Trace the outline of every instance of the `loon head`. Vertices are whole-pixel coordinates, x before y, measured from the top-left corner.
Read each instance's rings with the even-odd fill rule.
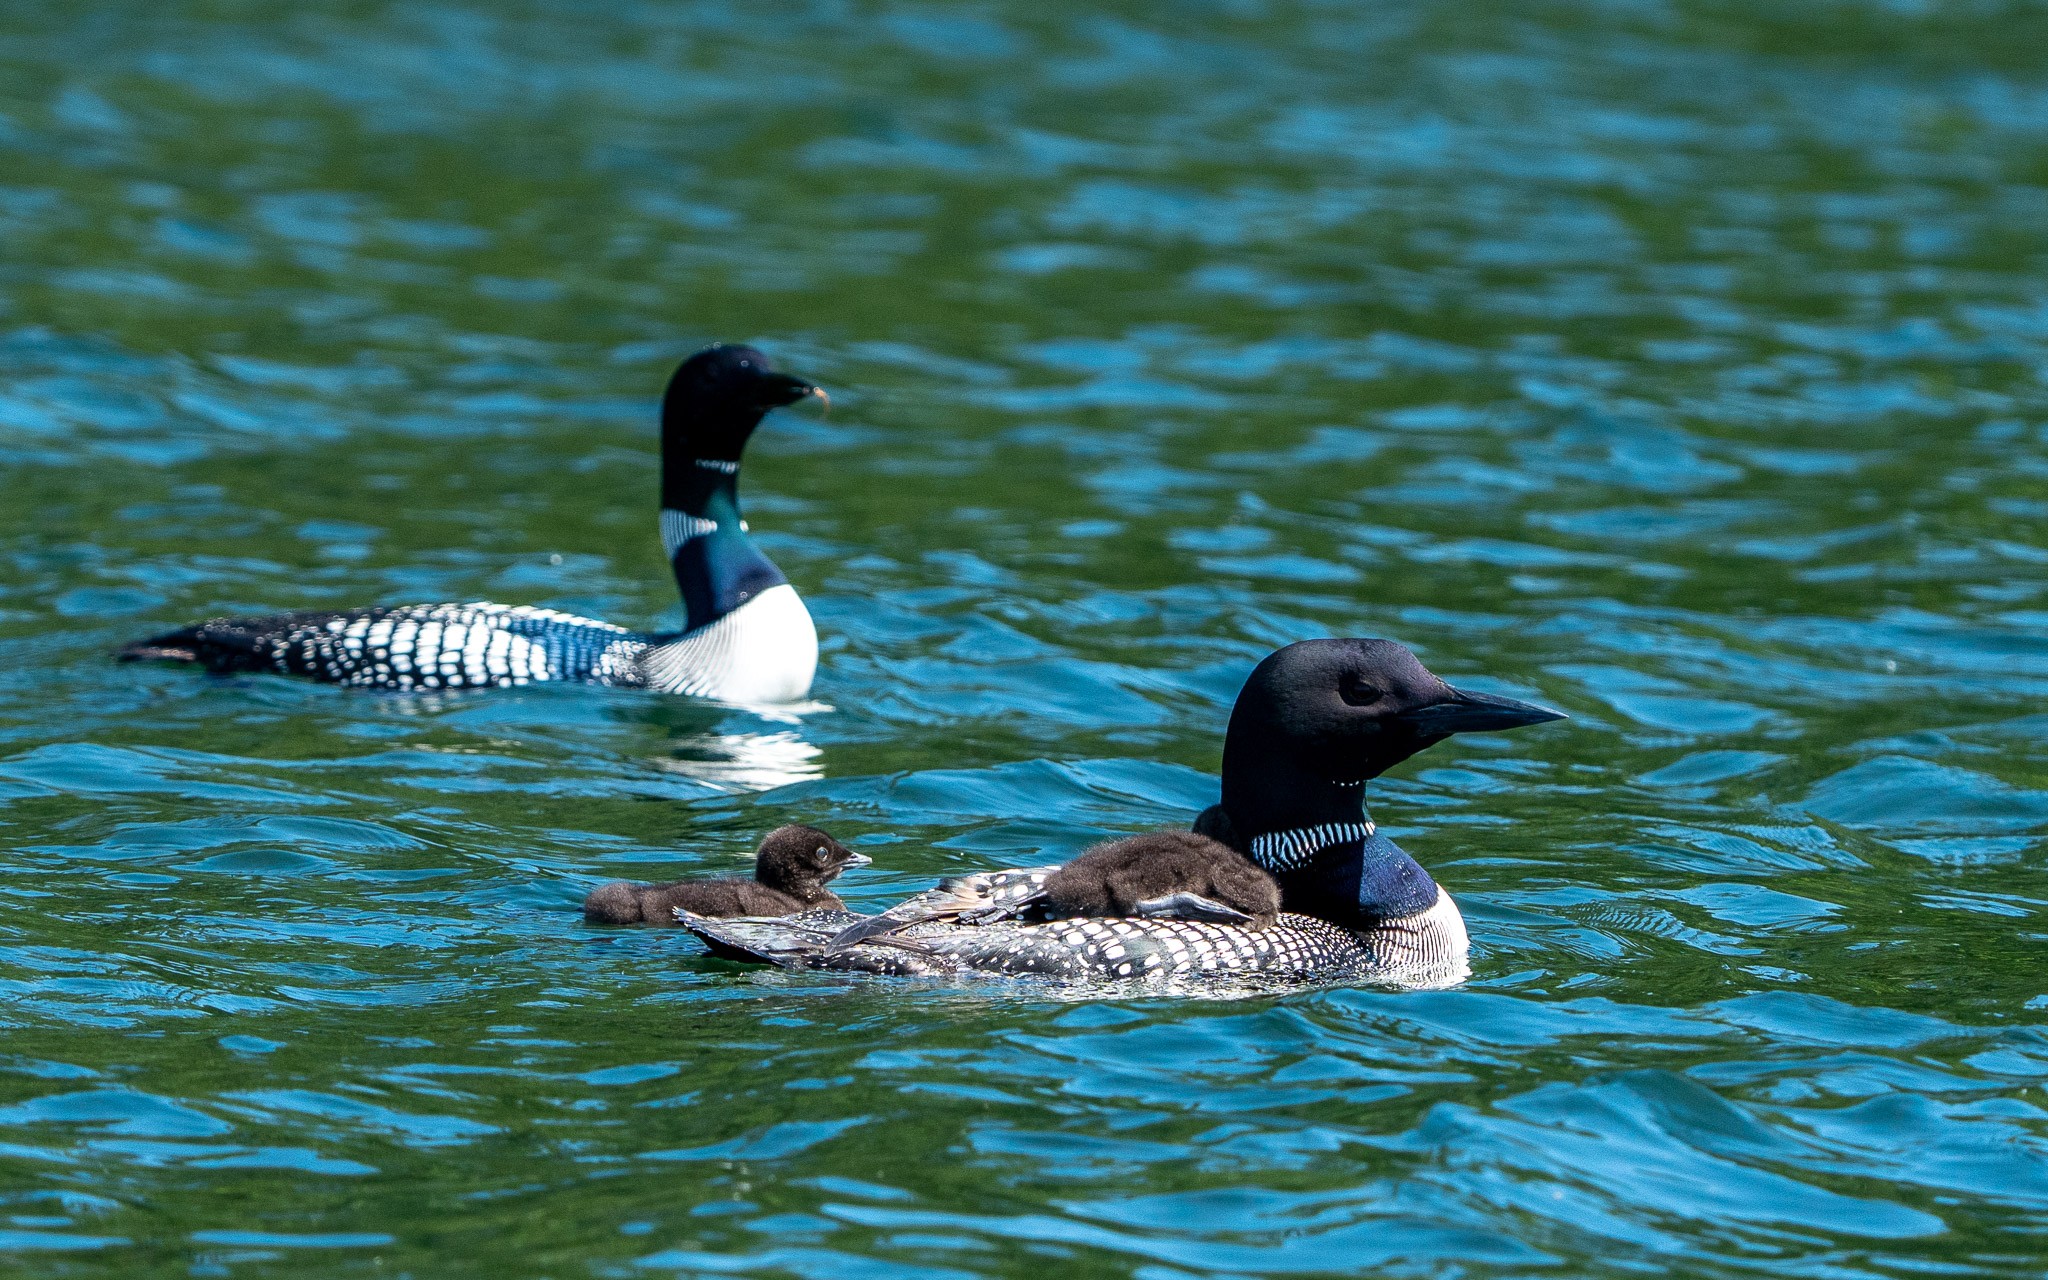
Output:
[[[1408,648],[1385,639],[1321,639],[1291,644],[1266,657],[1252,672],[1234,706],[1227,731],[1222,772],[1224,810],[1245,836],[1330,822],[1361,820],[1363,783],[1455,733],[1506,729],[1564,718],[1563,713],[1513,699],[1455,688],[1428,670]]]
[[[804,901],[812,901],[824,891],[824,886],[848,868],[868,864],[872,859],[848,849],[822,830],[792,823],[778,828],[764,838],[757,853],[755,878],[758,882]]]
[[[788,580],[748,538],[738,492],[739,460],[751,435],[768,411],[824,392],[804,380],[774,370],[764,354],[750,346],[717,344],[686,359],[671,377],[662,403],[661,535],[687,615],[686,632],[706,627]],[[792,652],[799,656],[793,687],[807,687],[816,649],[807,612],[801,615]]]
[[[768,411],[814,396],[824,399],[824,392],[809,382],[774,370],[765,354],[747,345],[715,344],[685,359],[670,379],[662,403],[662,436],[665,456],[687,468],[697,460],[737,463],[750,436]]]

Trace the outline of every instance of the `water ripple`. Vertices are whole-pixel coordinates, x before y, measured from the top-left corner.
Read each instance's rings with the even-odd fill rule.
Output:
[[[1099,9],[543,4],[491,10],[418,5],[23,13],[0,62],[0,943],[1,1254],[55,1274],[448,1272],[998,1276],[1043,1270],[1142,1275],[2039,1275],[2048,1172],[2044,727],[2048,439],[2040,13],[2026,5],[1745,4]],[[1098,837],[1186,820],[1215,797],[1220,731],[1243,673],[1274,645],[1326,633],[1394,635],[1451,678],[1565,707],[1568,726],[1443,746],[1375,787],[1374,812],[1461,900],[1475,934],[1475,977],[1460,991],[1078,1001],[1017,982],[970,989],[742,971],[662,932],[587,930],[573,908],[599,880],[740,871],[764,827],[818,821],[877,858],[843,887],[869,907],[964,868],[1063,857]],[[110,649],[152,627],[211,613],[429,599],[506,598],[660,627],[680,622],[652,521],[653,397],[675,355],[711,338],[749,338],[834,391],[833,416],[771,421],[748,456],[750,518],[821,624],[819,704],[779,715],[572,689],[396,697],[109,664]]]

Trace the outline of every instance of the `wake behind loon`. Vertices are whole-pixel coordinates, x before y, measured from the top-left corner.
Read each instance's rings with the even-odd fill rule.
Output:
[[[1376,829],[1364,810],[1366,782],[1455,733],[1506,729],[1564,718],[1562,713],[1508,698],[1456,689],[1433,674],[1403,645],[1374,638],[1297,642],[1268,656],[1252,671],[1233,708],[1224,746],[1221,802],[1199,815],[1193,830],[1246,857],[1278,883],[1280,913],[1270,926],[1184,918],[1091,917],[1033,920],[1057,867],[1019,868],[951,878],[878,916],[844,928],[841,917],[711,921],[678,912],[679,919],[719,955],[795,968],[897,974],[1039,974],[1083,981],[1225,979],[1301,982],[1360,980],[1446,986],[1466,974],[1469,941],[1458,906],[1406,852]]]
[[[669,380],[661,408],[660,532],[688,615],[683,632],[653,635],[548,609],[483,603],[420,605],[215,619],[127,646],[117,655],[124,661],[163,659],[198,663],[213,672],[277,672],[359,687],[396,690],[504,687],[556,680],[633,687],[740,702],[787,702],[808,695],[819,650],[814,623],[793,586],[749,538],[736,491],[742,451],[767,412],[824,392],[807,382],[773,370],[764,354],[748,346],[719,344],[688,357]]]

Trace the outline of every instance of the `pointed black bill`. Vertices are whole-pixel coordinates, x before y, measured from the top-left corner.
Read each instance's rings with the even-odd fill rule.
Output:
[[[1457,689],[1446,686],[1450,695],[1446,700],[1398,714],[1394,719],[1426,736],[1437,737],[1466,732],[1503,730],[1568,718],[1564,713],[1530,703],[1495,695]]]
[[[779,407],[794,404],[809,397],[817,396],[829,407],[829,400],[822,389],[804,380],[785,374],[770,372],[761,376],[763,403],[771,407]]]

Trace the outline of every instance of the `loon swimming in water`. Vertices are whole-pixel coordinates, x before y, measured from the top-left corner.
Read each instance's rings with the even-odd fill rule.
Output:
[[[478,603],[403,606],[216,619],[130,645],[117,655],[124,661],[164,659],[199,663],[214,672],[279,672],[360,687],[399,690],[505,687],[553,680],[636,687],[738,702],[787,702],[806,697],[816,670],[818,638],[809,612],[786,578],[749,538],[736,490],[742,451],[767,411],[825,393],[808,382],[774,371],[761,351],[721,343],[684,360],[667,385],[661,409],[660,533],[688,615],[683,632],[652,635],[544,608]]]
[[[1463,979],[1470,942],[1456,904],[1408,854],[1376,829],[1363,807],[1366,782],[1454,733],[1506,729],[1563,718],[1562,713],[1508,698],[1456,689],[1428,671],[1409,649],[1385,639],[1334,639],[1292,644],[1267,657],[1251,673],[1233,708],[1224,745],[1221,802],[1198,816],[1194,832],[1248,859],[1277,882],[1280,912],[1271,924],[1219,922],[1212,900],[1158,919],[1134,915],[1045,918],[1046,889],[1061,867],[1022,868],[954,877],[882,914],[846,927],[842,917],[710,921],[679,913],[682,923],[720,955],[796,968],[903,974],[1037,974],[1092,980],[1244,978],[1285,981],[1372,980],[1434,986]],[[1168,890],[1208,898],[1185,874],[1176,882],[1147,881],[1142,891]]]
[[[676,926],[678,907],[700,917],[774,916],[845,909],[842,901],[825,886],[848,868],[869,864],[870,858],[848,849],[823,831],[794,823],[773,830],[760,842],[753,879],[731,877],[655,884],[615,881],[594,888],[583,904],[584,919],[589,923]]]

